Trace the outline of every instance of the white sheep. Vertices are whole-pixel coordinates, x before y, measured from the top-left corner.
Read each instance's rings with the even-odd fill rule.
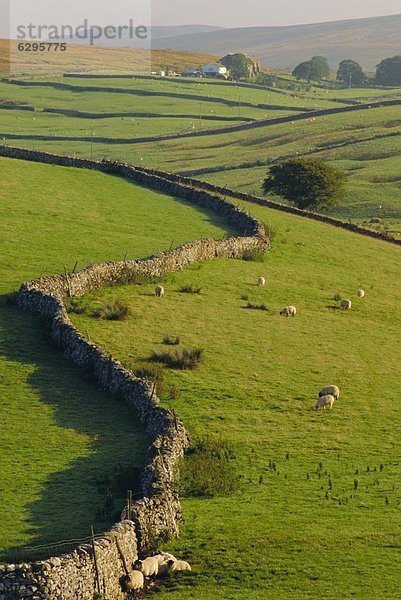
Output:
[[[155,296],[158,297],[164,297],[165,293],[164,287],[160,285],[157,285],[155,289]]]
[[[123,588],[127,591],[141,590],[144,586],[144,576],[139,570],[135,570],[125,576],[124,576],[122,584],[123,584]]]
[[[352,306],[352,304],[351,300],[342,300],[341,303],[341,309],[344,310],[350,310]]]
[[[261,275],[258,279],[258,284],[260,287],[264,287],[266,284],[266,279],[262,276]]]
[[[139,560],[134,563],[134,567],[140,571],[145,577],[150,577],[155,575],[158,573],[159,565],[159,560],[155,557],[149,557],[143,560]]]
[[[335,398],[331,395],[326,395],[319,397],[315,407],[317,411],[321,408],[325,409],[328,405],[330,409],[331,409],[335,401]]]
[[[319,393],[319,397],[326,396],[324,395],[329,395],[333,396],[336,400],[338,400],[340,393],[339,388],[335,385],[330,385],[322,388]]]
[[[358,298],[364,298],[365,294],[364,290],[361,289],[357,291],[357,294]]]
[[[280,311],[280,315],[289,317],[290,316],[296,317],[297,311],[296,307],[292,306],[287,306]]]
[[[172,565],[169,560],[168,563],[170,563],[170,571],[172,572],[187,571],[192,571],[191,567],[189,563],[183,560],[179,560],[175,562],[171,561]]]
[[[169,560],[175,561],[176,563],[177,559],[174,555],[170,554],[159,549],[156,552],[155,558],[158,560],[159,564],[163,564],[161,563],[166,562]]]

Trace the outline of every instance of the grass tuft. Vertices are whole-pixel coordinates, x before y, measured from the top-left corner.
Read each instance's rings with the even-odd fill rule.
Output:
[[[99,319],[103,319],[113,321],[122,321],[127,319],[130,314],[130,311],[128,305],[124,304],[118,299],[113,302],[105,304],[93,310],[92,316]]]
[[[192,285],[194,284],[188,284],[183,286],[178,290],[182,293],[193,294],[200,294],[202,289],[203,288],[198,288],[194,286]]]
[[[154,352],[151,356],[151,361],[162,363],[168,368],[182,370],[194,370],[201,360],[203,355],[203,349],[199,348],[195,348],[190,350],[186,349],[182,349],[169,352],[159,352],[161,353]]]

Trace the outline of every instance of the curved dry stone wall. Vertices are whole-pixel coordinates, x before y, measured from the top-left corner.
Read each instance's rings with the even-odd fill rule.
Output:
[[[246,251],[258,248],[269,249],[263,225],[250,215],[218,196],[165,178],[160,173],[156,175],[144,172],[122,163],[90,161],[9,148],[2,151],[6,156],[54,164],[90,168],[132,179],[141,184],[185,199],[190,202],[222,214],[243,235],[220,240],[205,239],[182,245],[175,250],[164,252],[145,260],[113,262],[92,265],[77,273],[43,278],[22,285],[17,295],[17,306],[40,315],[49,321],[51,339],[64,353],[65,357],[93,376],[99,387],[121,398],[136,411],[141,422],[153,440],[142,476],[142,499],[133,503],[131,519],[115,525],[113,529],[94,543],[102,591],[108,600],[125,599],[120,583],[125,571],[154,538],[178,535],[181,512],[180,502],[174,487],[174,475],[177,464],[189,442],[184,425],[177,417],[161,406],[150,382],[137,378],[120,363],[82,335],[74,326],[68,316],[65,303],[66,297],[83,295],[107,285],[134,282],[144,278],[160,279],[169,272],[183,269],[191,263],[219,257],[241,257]],[[27,598],[35,600],[92,600],[97,587],[92,545],[80,545],[73,553],[34,563],[0,567],[0,600]]]

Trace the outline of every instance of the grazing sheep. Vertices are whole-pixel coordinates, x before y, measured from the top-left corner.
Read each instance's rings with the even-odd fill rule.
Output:
[[[280,311],[280,315],[289,317],[290,316],[296,317],[297,311],[296,307],[292,306],[288,306],[286,307]]]
[[[155,558],[158,560],[159,564],[163,564],[161,563],[166,562],[169,560],[171,560],[176,563],[177,559],[174,555],[170,554],[159,549],[156,552]]]
[[[361,289],[357,291],[357,294],[358,298],[364,298],[365,294],[364,290]]]
[[[187,571],[192,571],[191,567],[189,563],[183,560],[179,560],[177,561],[172,563],[170,567],[170,571],[172,572]]]
[[[134,563],[134,567],[140,571],[145,577],[150,577],[157,574],[159,567],[159,563],[158,558],[154,557],[149,557],[141,561],[142,560],[138,560]]]
[[[264,287],[266,284],[266,279],[262,276],[261,275],[258,279],[258,284],[260,287]]]
[[[325,409],[327,405],[331,409],[335,401],[335,398],[331,395],[325,395],[320,397],[319,398],[315,407],[317,411],[321,408]]]
[[[123,577],[122,584],[124,591],[130,591],[139,590],[144,587],[144,575],[139,571],[135,570]]]
[[[333,385],[329,385],[322,388],[319,393],[319,397],[329,395],[333,396],[336,400],[338,400],[340,393],[339,389],[337,386]]]
[[[352,302],[349,300],[342,300],[341,303],[341,309],[344,310],[350,310],[352,306]]]
[[[155,296],[158,297],[164,297],[165,293],[163,286],[159,285],[157,285],[155,289]]]
[[[158,577],[164,577],[168,575],[170,571],[172,566],[177,561],[174,561],[170,559],[170,560],[159,563],[158,572],[158,574],[157,572]]]

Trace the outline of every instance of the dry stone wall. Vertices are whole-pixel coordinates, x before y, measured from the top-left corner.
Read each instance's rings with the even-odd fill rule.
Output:
[[[11,157],[53,164],[90,168],[132,179],[141,184],[185,199],[190,202],[221,214],[244,235],[220,240],[206,239],[185,244],[172,251],[164,252],[145,260],[114,262],[91,265],[80,272],[39,279],[22,285],[17,296],[17,307],[39,314],[49,321],[51,339],[64,353],[65,357],[93,376],[99,387],[121,398],[136,411],[141,422],[153,440],[141,478],[142,499],[133,503],[130,519],[116,525],[111,532],[94,543],[100,577],[101,591],[110,600],[126,598],[121,587],[121,579],[139,553],[144,552],[153,538],[178,535],[180,522],[182,518],[180,502],[174,487],[174,475],[178,462],[190,442],[182,421],[162,407],[150,382],[137,378],[118,361],[114,359],[78,331],[68,317],[65,302],[66,297],[83,295],[106,285],[115,285],[145,279],[159,279],[169,272],[183,269],[191,263],[219,257],[240,258],[246,251],[257,248],[269,249],[262,224],[242,210],[218,196],[165,178],[160,174],[149,174],[122,163],[89,161],[17,149],[2,149]],[[0,600],[13,600],[19,598],[31,598],[35,600],[92,600],[97,584],[92,546],[81,545],[72,553],[44,561],[21,565],[7,565],[0,569]]]

